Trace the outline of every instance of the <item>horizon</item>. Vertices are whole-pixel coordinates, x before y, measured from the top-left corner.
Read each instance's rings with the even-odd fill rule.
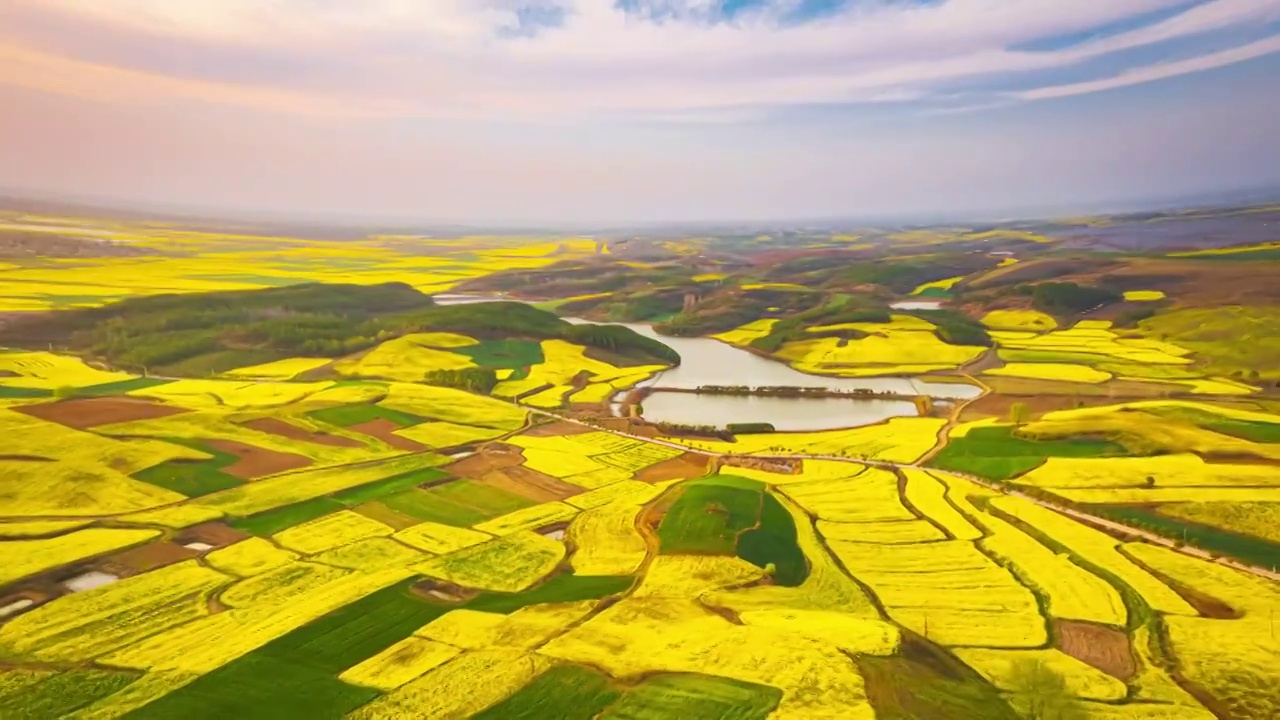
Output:
[[[166,207],[218,214],[494,227],[571,227],[839,222],[863,218],[1027,218],[1149,207],[1161,198],[1192,198],[1280,185],[1280,144],[1271,129],[1280,123],[1280,0],[1130,0],[1093,7],[1051,2],[812,0],[453,0],[416,8],[394,0],[358,4],[289,0],[271,11],[251,2],[128,0],[97,7],[70,0],[19,0],[0,10],[0,104],[0,187],[137,208]]]

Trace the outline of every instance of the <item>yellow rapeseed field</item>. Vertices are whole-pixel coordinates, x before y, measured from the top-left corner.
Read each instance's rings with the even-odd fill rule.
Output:
[[[114,666],[161,672],[204,674],[342,606],[413,575],[411,571],[395,569],[371,573],[344,572],[329,567],[326,572],[331,579],[281,603],[253,603],[167,629],[105,657],[104,661]],[[263,575],[240,583],[253,583]]]
[[[993,310],[982,317],[982,323],[988,327],[997,330],[1028,331],[1047,331],[1056,329],[1058,325],[1055,319],[1050,315],[1034,310]]]
[[[48,662],[82,662],[136,642],[156,633],[208,615],[207,597],[230,582],[232,578],[191,561],[184,561],[158,570],[93,589],[64,596],[0,625],[0,653],[10,656],[28,657]]]
[[[666,488],[679,480],[650,483],[628,479],[612,483],[565,499],[565,503],[584,510],[622,502],[638,506],[658,496]]]
[[[411,636],[394,644],[385,650],[341,673],[338,678],[345,682],[389,692],[398,688],[456,657],[463,651],[456,647],[417,636]]]
[[[161,534],[159,530],[99,528],[87,528],[64,535],[43,539],[19,539],[0,542],[0,556],[7,558],[0,568],[0,585],[5,585],[17,580],[68,564],[137,545],[157,537]]]
[[[211,567],[229,574],[241,577],[248,577],[272,570],[297,560],[298,555],[288,550],[283,549],[262,538],[252,537],[229,546],[212,551],[205,556],[205,562]]]
[[[535,529],[542,526],[569,520],[579,512],[578,508],[559,501],[550,501],[517,510],[474,525],[474,529],[496,536],[500,536],[522,531]]]
[[[830,643],[847,652],[871,655],[891,655],[899,648],[901,633],[897,627],[888,622],[827,610],[767,609],[742,611],[738,616],[744,625],[777,629],[811,641]]]
[[[871,588],[892,618],[909,629],[944,645],[1000,647],[1039,647],[1047,641],[1045,625],[1033,594],[1010,573],[977,550],[971,542],[957,540],[909,545],[889,545],[832,541],[827,544],[853,575]]]
[[[0,460],[0,512],[11,518],[50,516],[94,517],[144,510],[185,500],[185,496],[131,478],[120,472],[96,465],[83,466],[70,463],[40,463]]]
[[[33,520],[29,521],[0,522],[0,538],[4,539],[51,535],[71,530],[88,524],[89,520]]]
[[[631,598],[659,597],[692,598],[707,592],[727,587],[745,584],[764,577],[764,570],[740,558],[734,557],[694,555],[659,555],[653,558],[640,584],[633,592]]]
[[[460,528],[433,522],[423,522],[399,531],[393,535],[396,540],[429,553],[436,554],[447,554],[491,540],[492,536],[472,529]]]
[[[530,650],[544,643],[587,615],[598,602],[594,600],[573,602],[532,605],[508,614],[477,611],[464,608],[452,610],[415,631],[415,635],[464,649],[511,648]]]
[[[474,361],[468,356],[431,347],[421,343],[416,335],[407,335],[384,342],[368,352],[357,357],[338,361],[333,369],[343,375],[354,377],[382,378],[403,382],[421,381],[431,372],[475,367]]]
[[[750,322],[733,330],[713,335],[711,337],[730,344],[742,346],[750,343],[769,334],[778,320],[774,318],[765,318]]]
[[[436,449],[458,446],[496,438],[506,433],[505,429],[472,426],[440,421],[429,421],[397,430],[394,434],[414,441],[431,448]]]
[[[736,435],[736,442],[728,442],[677,437],[665,437],[661,439],[713,453],[751,455],[789,455],[794,454],[817,455],[907,463],[913,463],[936,445],[937,434],[947,422],[939,418],[893,418],[884,423],[852,429],[808,432],[786,432]]]
[[[947,499],[948,489],[942,482],[925,471],[911,468],[905,468],[901,471],[906,477],[906,500],[917,510],[946,530],[950,537],[961,540],[975,540],[983,536],[983,532],[962,515]]]
[[[511,534],[416,564],[413,569],[423,574],[468,587],[499,592],[520,592],[550,573],[566,555],[564,543],[527,531]]]
[[[936,289],[944,291],[948,291],[968,276],[962,275],[920,285],[911,292],[911,295],[919,295],[931,289]]]
[[[821,520],[836,522],[865,522],[915,520],[916,516],[903,504],[898,491],[898,478],[893,472],[877,468],[871,468],[854,477],[834,480],[818,480],[788,485],[779,488],[781,493]]]
[[[1171,343],[1141,338],[1122,338],[1110,329],[1110,324],[1082,321],[1072,328],[1039,334],[1024,332],[992,331],[991,335],[1000,349],[1055,352],[1069,352],[1108,357],[1120,362],[1156,365],[1189,365],[1193,362],[1188,356],[1192,352]]]
[[[303,554],[313,554],[372,537],[389,536],[395,532],[393,528],[352,511],[342,510],[308,522],[289,528],[275,534],[273,538],[279,545]]]
[[[553,665],[552,661],[539,654],[530,654],[519,650],[501,649],[466,652],[367,704],[347,716],[351,720],[370,720],[390,718],[457,718],[468,717],[507,698]]]
[[[1126,301],[1133,302],[1144,302],[1157,301],[1165,298],[1165,292],[1158,290],[1134,290],[1124,292],[1123,296]]]
[[[1020,498],[1001,495],[990,500],[994,507],[1026,523],[1085,561],[1113,574],[1139,594],[1154,609],[1168,614],[1197,615],[1196,611],[1174,591],[1148,572],[1135,564],[1117,550],[1119,541],[1102,532],[1086,526],[1058,513]]]
[[[240,409],[275,408],[297,402],[331,387],[331,382],[296,383],[292,382],[248,382],[243,380],[185,379],[161,385],[130,391],[128,395],[153,398],[191,409]]]
[[[569,561],[576,575],[632,575],[644,560],[647,552],[647,545],[635,526],[636,518],[640,510],[640,505],[623,499],[587,510],[574,518],[569,527],[566,536],[576,549]]]
[[[130,380],[135,376],[122,372],[106,371],[91,367],[79,358],[45,352],[1,352],[0,357],[0,386],[53,390],[64,387],[84,387]]]
[[[394,568],[406,567],[423,559],[427,554],[385,537],[374,537],[338,547],[322,553],[311,558],[314,562],[366,572],[371,572]]]
[[[269,571],[240,580],[224,591],[219,599],[224,606],[240,609],[276,605],[300,599],[312,591],[348,576],[352,573],[345,569],[307,561],[299,561],[286,564]]]
[[[119,518],[123,522],[147,525],[156,525],[173,529],[179,529],[219,519],[224,515],[216,509],[187,505],[183,504],[143,511],[125,515]]]
[[[1079,698],[1104,701],[1119,701],[1125,699],[1128,691],[1124,683],[1097,669],[1057,649],[1029,650],[1009,650],[978,648],[958,648],[953,652],[964,662],[975,669],[998,688],[1008,691],[1019,689],[1011,685],[1015,664],[1021,661],[1033,661],[1042,663],[1062,677],[1069,692]]]
[[[1280,468],[1269,465],[1252,465],[1237,463],[1210,463],[1192,452],[1150,457],[1124,458],[1049,458],[1044,464],[1017,478],[1017,484],[1048,488],[1168,488],[1181,487],[1280,486]]]
[[[688,599],[666,597],[626,598],[544,646],[540,654],[596,666],[621,679],[636,678],[654,672],[698,672],[779,687],[783,692],[783,699],[771,718],[869,720],[876,716],[865,694],[863,679],[835,643],[818,641],[775,627],[732,624]]]
[[[524,425],[527,415],[525,411],[508,403],[449,388],[409,383],[392,383],[387,386],[387,397],[378,403],[386,407],[427,418],[461,424],[516,430]]]
[[[850,340],[828,337],[788,342],[776,353],[778,357],[788,361],[799,370],[812,373],[841,375],[847,366],[881,366],[895,373],[903,365],[920,365],[922,359],[928,359],[928,365],[954,367],[967,363],[982,354],[985,349],[980,347],[952,345],[941,341],[936,335],[932,324],[912,316],[894,315],[891,323],[850,323],[809,328],[810,332],[850,330],[866,333],[865,337]]]
[[[1100,383],[1112,379],[1112,374],[1083,365],[1064,363],[1032,363],[1012,362],[1001,367],[985,370],[984,375],[1038,379],[1086,383]]]
[[[833,522],[822,520],[817,521],[817,529],[825,539],[858,542],[894,544],[908,544],[947,539],[942,531],[935,525],[927,520],[913,519],[905,520],[860,522]]]
[[[303,373],[322,367],[332,362],[332,358],[312,358],[298,357],[262,364],[234,369],[223,373],[232,377],[267,380],[288,381]]]

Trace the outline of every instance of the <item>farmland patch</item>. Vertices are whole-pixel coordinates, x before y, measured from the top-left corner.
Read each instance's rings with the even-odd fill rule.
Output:
[[[122,397],[96,397],[92,398],[78,398],[54,402],[20,406],[18,411],[52,422],[56,422],[77,429],[88,429],[100,425],[158,418],[189,412],[186,408],[157,403],[147,400]]]

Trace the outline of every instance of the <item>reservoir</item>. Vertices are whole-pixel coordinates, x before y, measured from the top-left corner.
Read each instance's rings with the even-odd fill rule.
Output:
[[[906,300],[896,302],[890,305],[890,309],[905,310],[940,310],[942,306],[941,301],[918,300]]]
[[[695,394],[657,390],[642,401],[643,417],[648,421],[723,428],[732,423],[769,422],[777,431],[813,431],[870,425],[895,417],[916,417],[918,412],[913,402],[902,400],[871,398],[793,397]]]

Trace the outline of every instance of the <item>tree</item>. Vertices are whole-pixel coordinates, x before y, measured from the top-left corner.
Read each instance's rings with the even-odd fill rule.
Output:
[[[1021,402],[1016,402],[1010,408],[1010,418],[1016,425],[1020,426],[1026,423],[1030,418],[1030,411],[1027,405]]]
[[[1064,678],[1040,659],[1019,659],[1014,662],[1009,676],[1010,704],[1019,715],[1027,720],[1083,720],[1086,714],[1078,701],[1067,687]]]

